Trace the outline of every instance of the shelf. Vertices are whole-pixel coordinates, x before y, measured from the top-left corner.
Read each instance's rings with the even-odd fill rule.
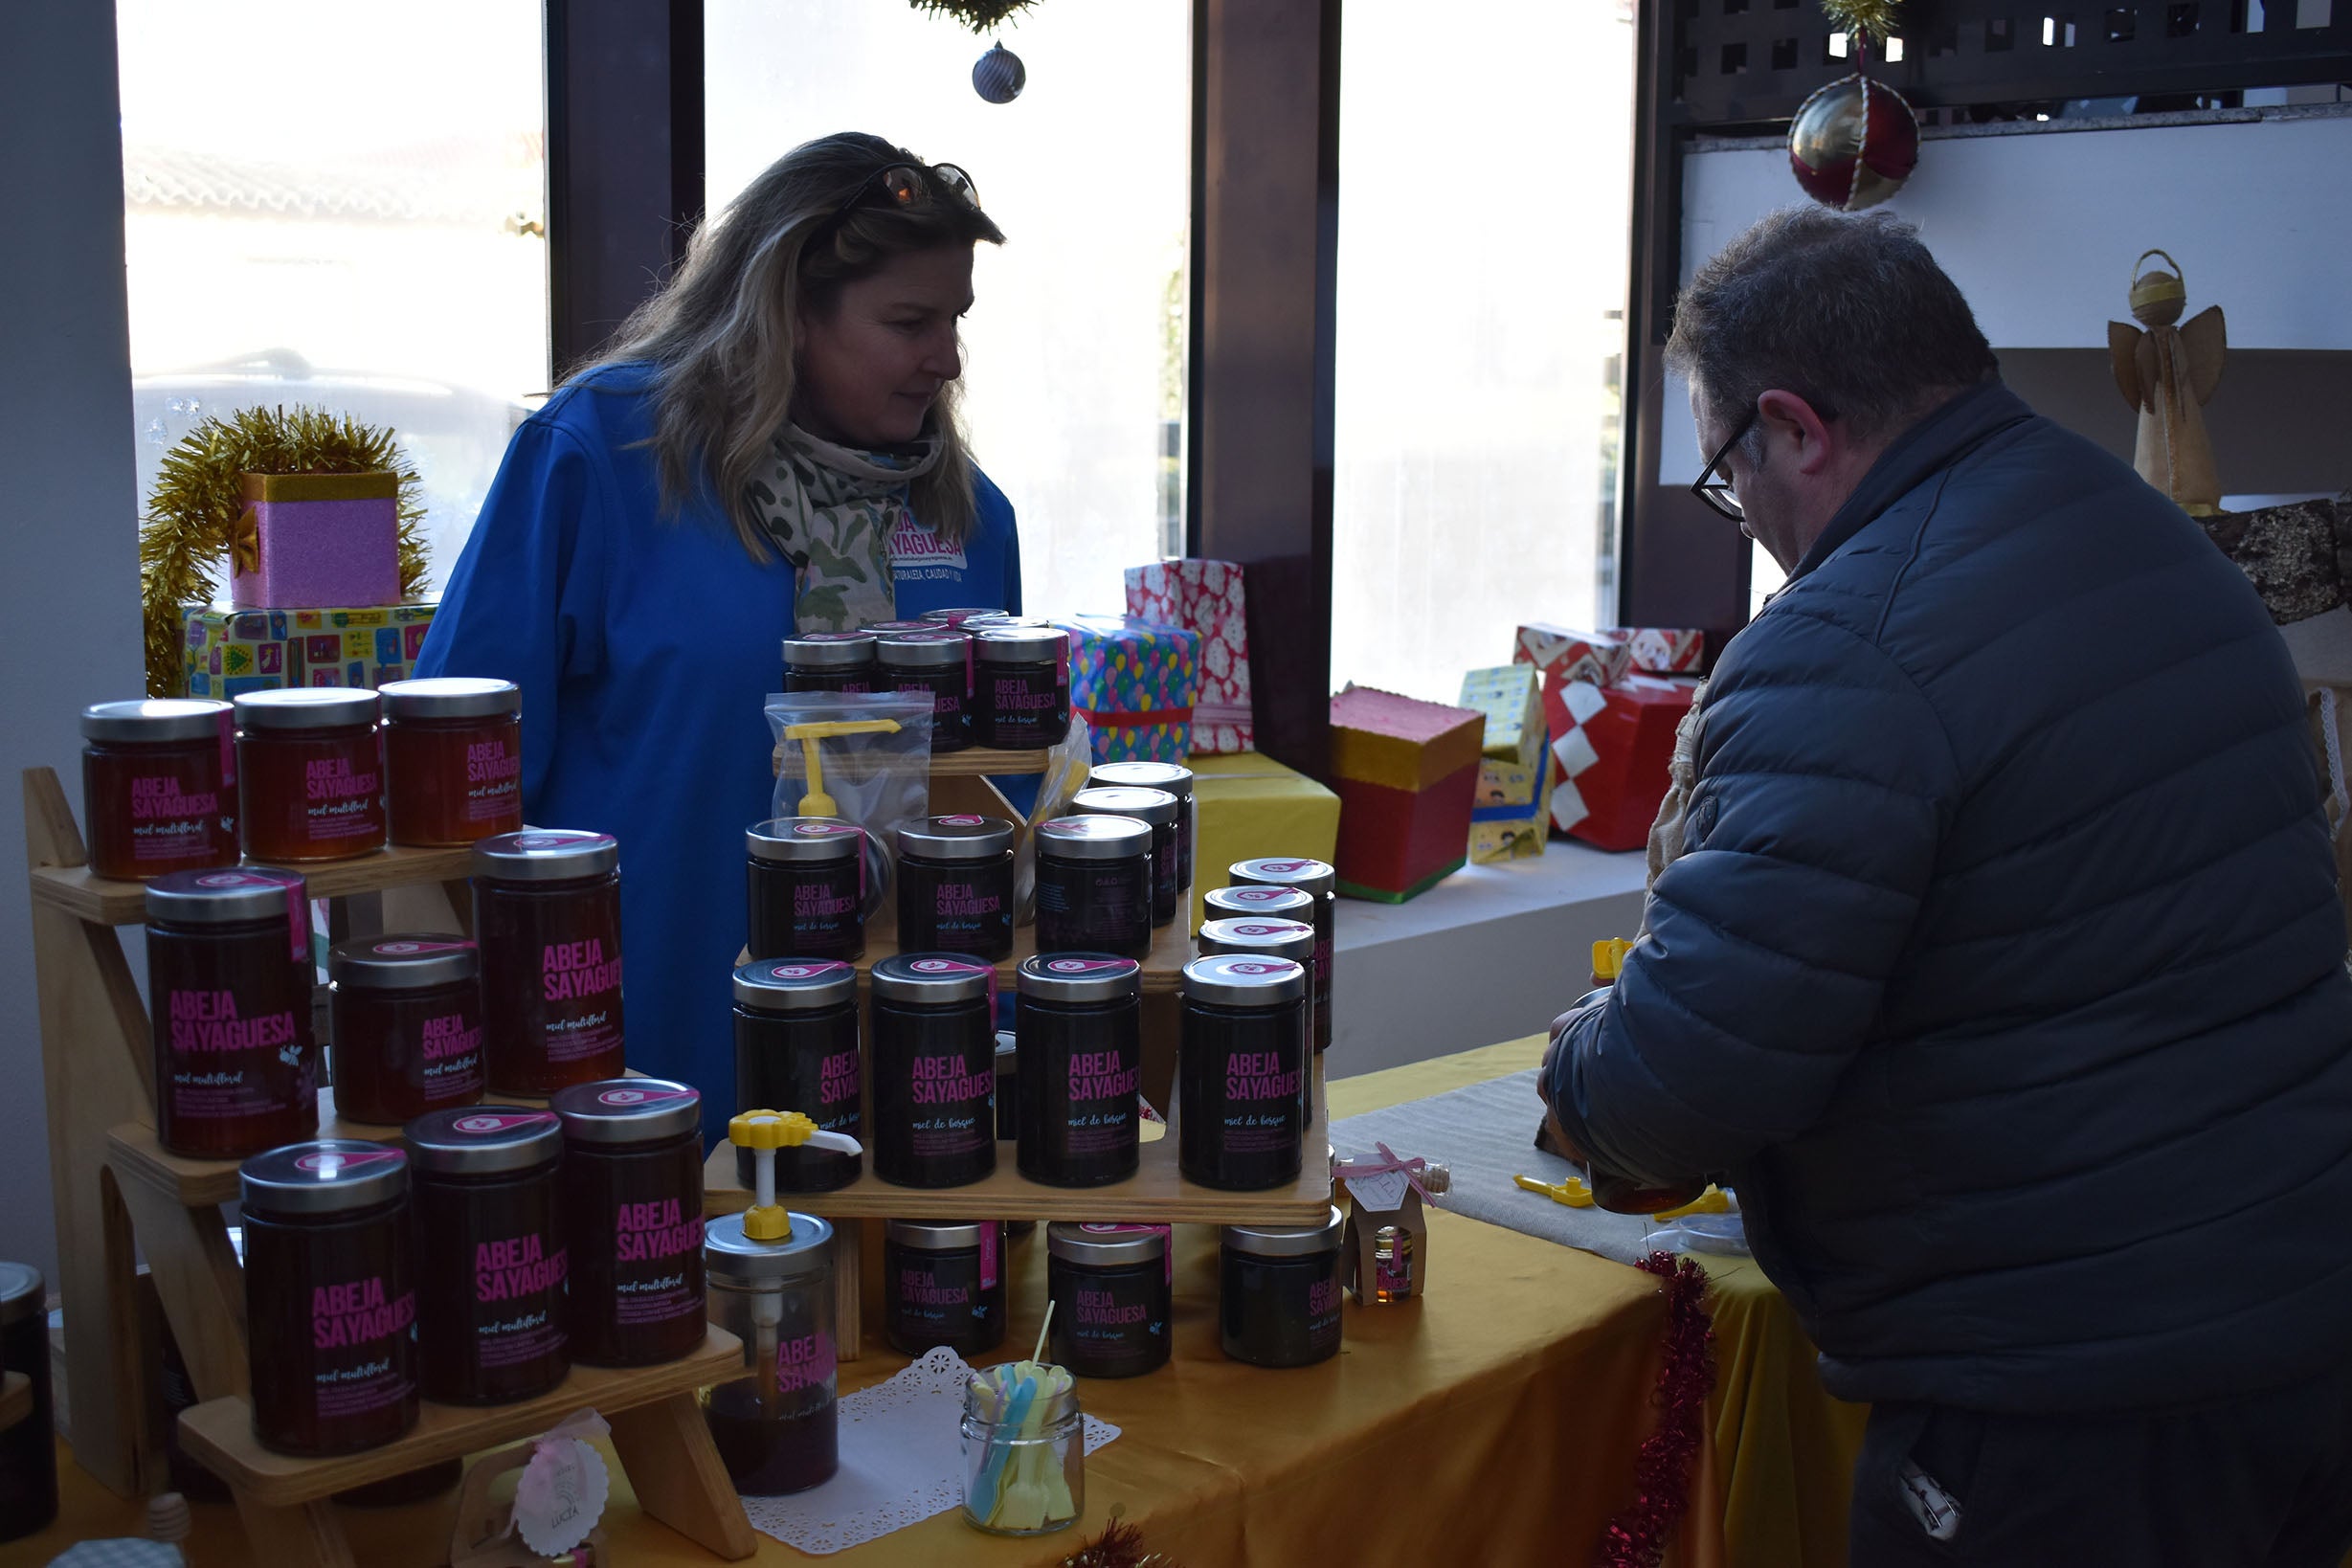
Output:
[[[216,1205],[239,1199],[238,1159],[202,1159],[174,1154],[160,1144],[154,1128],[144,1121],[120,1125],[109,1131],[109,1161],[119,1172],[174,1196],[186,1206]],[[338,1114],[331,1087],[319,1090],[319,1126],[315,1139],[345,1138],[390,1143],[400,1136],[401,1126],[347,1121]],[[546,1109],[547,1098],[485,1092],[479,1104]],[[643,1076],[633,1069],[627,1069],[625,1076]]]
[[[381,891],[394,887],[464,879],[470,872],[470,846],[438,848],[394,847],[348,860],[273,868],[300,871],[305,877],[311,898],[335,898]],[[38,866],[30,871],[33,897],[88,921],[108,927],[140,924],[146,920],[146,884],[97,877],[85,867]]]
[[[968,1220],[982,1217],[1015,1220],[1094,1221],[1310,1224],[1324,1221],[1333,1193],[1329,1171],[1327,1101],[1320,1058],[1316,1059],[1315,1112],[1303,1143],[1308,1153],[1299,1179],[1284,1187],[1253,1192],[1230,1192],[1202,1187],[1182,1178],[1178,1170],[1176,1136],[1172,1133],[1141,1146],[1139,1171],[1127,1180],[1095,1188],[1075,1189],[1042,1186],[1019,1175],[1013,1143],[999,1142],[997,1170],[978,1182],[947,1189],[914,1189],[888,1184],[865,1170],[855,1183],[829,1193],[786,1195],[789,1207],[831,1219],[863,1218]],[[737,1183],[733,1146],[721,1144],[705,1168],[705,1216],[737,1213],[749,1205],[749,1194]]]
[[[702,1348],[683,1358],[652,1367],[623,1369],[575,1367],[558,1388],[535,1399],[491,1407],[459,1407],[422,1401],[418,1422],[407,1435],[386,1445],[336,1458],[309,1459],[273,1453],[260,1445],[252,1432],[250,1402],[242,1396],[213,1400],[184,1412],[179,1422],[182,1441],[187,1449],[226,1482],[267,1507],[291,1507],[545,1431],[561,1418],[587,1407],[609,1415],[731,1378],[741,1366],[741,1341],[717,1326],[708,1326]]]
[[[972,747],[964,750],[930,756],[930,771],[932,777],[969,776],[1038,775],[1047,772],[1052,753],[1045,750],[1003,750]]]
[[[1155,929],[1154,946],[1143,962],[1142,991],[1145,996],[1173,995],[1177,990],[1180,969],[1196,955],[1192,939],[1180,915],[1176,921]],[[880,915],[869,923],[864,954],[856,964],[861,976],[867,974],[876,961],[901,951],[895,939],[895,918]],[[996,965],[999,991],[1009,995],[1015,986],[1018,965],[1036,952],[1036,930],[1033,924],[1016,928],[1012,954]]]

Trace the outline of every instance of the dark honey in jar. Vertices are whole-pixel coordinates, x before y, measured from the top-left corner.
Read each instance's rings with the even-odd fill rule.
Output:
[[[536,830],[482,840],[472,852],[476,936],[482,951],[488,1085],[493,1092],[541,1097],[566,1086],[618,1076],[623,1070],[621,914],[617,841],[607,834],[568,830]]]
[[[99,877],[144,881],[175,871],[232,865],[238,857],[235,729],[230,704],[206,700],[164,699],[99,704],[82,710],[84,818],[91,870]]]
[[[329,952],[334,1087],[338,1115],[351,1121],[397,1125],[442,1108],[470,1105],[481,1097],[484,1082],[482,1013],[478,949],[473,942],[450,935],[420,933],[359,939],[338,944]]]
[[[571,1354],[575,1362],[603,1366],[638,1366],[668,1361],[689,1354],[704,1342],[706,1303],[700,1094],[689,1086],[657,1079],[626,1078],[571,1086],[551,1097],[550,1108],[562,1121],[566,1143],[563,1200],[567,1240]]]
[[[317,1131],[317,1080],[306,885],[297,873],[257,867],[173,873],[148,885],[146,941],[158,1140],[172,1153],[198,1158],[236,1158],[311,1137]]]
[[[559,1118],[550,1111],[505,1106],[474,1106],[432,1112],[408,1123],[402,1134],[411,1161],[418,1289],[420,1374],[423,1396],[437,1402],[467,1405],[503,1404],[545,1393],[562,1382],[568,1371],[568,1260],[559,1178],[565,1141]]]

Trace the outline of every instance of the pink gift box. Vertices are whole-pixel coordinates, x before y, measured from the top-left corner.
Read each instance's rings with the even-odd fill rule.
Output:
[[[1584,682],[1602,688],[1624,679],[1632,665],[1632,651],[1624,633],[1580,631],[1541,622],[1521,624],[1515,632],[1513,661],[1533,663],[1543,673],[1548,687],[1553,682]]]
[[[1614,635],[1624,637],[1630,651],[1632,668],[1639,673],[1657,675],[1697,673],[1703,661],[1704,633],[1696,628],[1619,628]]]
[[[1198,681],[1190,749],[1198,754],[1233,754],[1252,750],[1254,739],[1243,566],[1227,562],[1182,559],[1125,571],[1127,614],[1133,618],[1186,628],[1199,638]]]
[[[400,598],[397,549],[397,476],[386,470],[355,474],[245,475],[244,510],[236,525],[230,587],[231,603],[239,608],[301,609],[386,604]]]

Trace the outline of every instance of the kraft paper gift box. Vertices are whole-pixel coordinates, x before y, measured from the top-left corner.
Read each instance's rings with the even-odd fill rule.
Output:
[[[1127,617],[1083,615],[1055,622],[1070,634],[1071,702],[1088,722],[1092,759],[1098,763],[1139,760],[1183,765],[1189,753],[1198,665],[1198,637],[1185,628]]]
[[[241,610],[226,605],[199,605],[183,608],[185,693],[191,697],[228,700],[245,692],[300,684],[301,655],[287,611]]]
[[[1633,672],[1655,675],[1698,674],[1704,655],[1704,632],[1694,628],[1619,628],[1612,634],[1623,638],[1628,649]]]
[[[1342,807],[1335,865],[1341,894],[1385,902],[1405,902],[1465,863],[1483,745],[1484,716],[1473,710],[1408,698],[1373,688],[1351,686],[1331,700],[1331,764]]]
[[[1223,755],[1249,751],[1255,745],[1243,566],[1228,562],[1182,559],[1125,570],[1126,610],[1131,618],[1190,629],[1198,638],[1198,682],[1192,724],[1191,748],[1195,754]]]
[[[373,687],[407,678],[424,642],[438,600],[420,600],[367,607],[326,608],[287,613],[300,650],[302,666],[299,683],[316,686]]]
[[[1547,718],[1557,738],[1551,747],[1559,777],[1550,793],[1553,827],[1606,850],[1643,849],[1668,786],[1676,728],[1691,706],[1695,681],[1636,675],[1603,689],[1579,681],[1546,686]]]
[[[1531,769],[1536,765],[1543,750],[1543,718],[1539,672],[1532,662],[1469,671],[1465,677],[1458,706],[1480,711],[1486,719],[1483,753],[1487,758],[1514,763]]]
[[[1419,1298],[1427,1288],[1427,1222],[1422,1204],[1450,1190],[1450,1173],[1447,1166],[1416,1157],[1400,1158],[1382,1143],[1376,1158],[1342,1161],[1333,1172],[1348,1196],[1341,1267],[1348,1288],[1361,1306],[1373,1304],[1385,1289],[1395,1303]],[[1384,1269],[1378,1257],[1380,1233],[1390,1233],[1390,1266]]]
[[[401,597],[397,546],[397,476],[387,470],[353,474],[244,475],[243,510],[236,524],[232,552],[231,603],[239,608],[308,609],[388,604]]]
[[[1579,631],[1538,621],[1520,625],[1514,635],[1513,662],[1534,664],[1542,675],[1547,687],[1556,680],[1581,680],[1597,686],[1606,686],[1629,674],[1632,653],[1623,633]]]
[[[1241,861],[1283,856],[1333,862],[1342,816],[1338,796],[1314,780],[1257,752],[1194,757],[1187,764],[1196,773],[1195,793],[1198,814],[1192,923],[1197,929],[1202,912],[1201,894],[1227,884],[1227,868]]]

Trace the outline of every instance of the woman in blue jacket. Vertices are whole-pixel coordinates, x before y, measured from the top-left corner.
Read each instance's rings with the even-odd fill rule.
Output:
[[[416,674],[503,676],[524,691],[524,812],[531,825],[609,831],[622,845],[626,1059],[634,1069],[692,1082],[706,1092],[706,1129],[722,1130],[733,1093],[728,973],[744,938],[743,828],[771,815],[771,742],[762,699],[780,684],[780,640],[798,630],[845,629],[952,606],[1021,607],[1013,508],[970,460],[955,410],[959,317],[971,307],[973,247],[1003,241],[960,168],[928,165],[876,136],[842,133],[804,145],[778,160],[696,237],[677,276],[629,320],[602,359],[573,376],[515,436],[417,661]]]

